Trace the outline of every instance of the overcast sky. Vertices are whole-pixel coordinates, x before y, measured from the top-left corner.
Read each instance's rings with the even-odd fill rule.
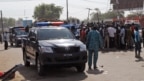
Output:
[[[20,18],[25,18],[27,17],[28,19],[32,19],[32,17],[34,10],[35,6],[36,6],[43,3],[49,4],[53,3],[57,6],[62,6],[63,8],[63,14],[61,15],[61,19],[66,19],[66,0],[0,0],[0,10],[4,11],[3,12],[3,16],[6,17],[12,17],[17,19]],[[86,19],[88,16],[88,10],[85,8],[92,8],[90,9],[98,8],[102,11],[100,12],[105,12],[109,10],[110,8],[110,0],[68,0],[69,13],[69,17],[72,16],[70,17],[75,17],[81,19]],[[91,12],[94,12],[94,10],[91,10]]]

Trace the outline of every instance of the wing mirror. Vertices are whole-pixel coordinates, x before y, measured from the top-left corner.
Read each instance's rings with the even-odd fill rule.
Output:
[[[30,37],[30,41],[36,41],[36,38],[34,37]]]

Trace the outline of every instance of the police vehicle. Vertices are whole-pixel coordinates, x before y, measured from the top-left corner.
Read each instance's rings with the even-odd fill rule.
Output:
[[[58,67],[76,67],[77,71],[79,72],[83,72],[85,69],[85,65],[87,61],[87,53],[85,44],[84,44],[80,41],[76,39],[74,35],[72,34],[70,30],[66,28],[61,26],[64,23],[62,22],[37,22],[35,26],[37,26],[30,29],[28,37],[24,40],[22,48],[24,65],[26,66],[30,66],[31,63],[35,64],[37,68],[37,71],[40,76],[45,75],[46,73],[45,69],[48,67],[57,67],[58,70]]]
[[[11,27],[9,28],[10,36],[9,37],[11,46],[13,46],[15,43],[15,47],[16,46],[22,45],[21,44],[22,39],[26,37],[27,35],[27,33],[25,31],[25,27]]]

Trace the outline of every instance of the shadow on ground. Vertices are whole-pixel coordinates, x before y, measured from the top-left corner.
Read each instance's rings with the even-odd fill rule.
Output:
[[[139,62],[144,61],[144,58],[140,57],[142,58],[138,58],[134,61]]]
[[[125,52],[134,51],[134,49],[125,49],[121,50],[123,49],[110,48],[106,48],[101,50],[100,51],[104,54],[110,52],[118,52],[122,51]]]
[[[45,71],[47,74],[47,75],[42,77],[38,75],[35,67],[33,66],[29,67],[21,67],[18,71],[20,74],[21,75],[26,79],[21,81],[81,81],[87,78],[87,75],[83,72],[84,73],[80,73],[76,72],[76,69],[74,68],[49,68]]]
[[[96,75],[101,74],[105,71],[104,70],[96,69],[94,70],[87,70],[87,73],[90,74],[95,74]]]

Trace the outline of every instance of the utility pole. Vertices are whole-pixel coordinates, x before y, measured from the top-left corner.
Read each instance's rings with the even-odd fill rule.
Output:
[[[99,24],[99,15],[97,11],[97,18]]]
[[[114,5],[116,5],[117,17],[117,18],[119,22],[119,17],[120,19],[119,14],[118,6],[119,4],[119,0],[116,0],[116,4]]]
[[[90,10],[93,10],[90,8],[85,8],[88,9],[88,15],[87,22],[89,22],[89,18]]]
[[[97,13],[96,12],[98,22],[99,24],[99,9],[97,8],[95,9]]]
[[[67,20],[68,22],[68,17],[69,13],[68,12],[69,12],[68,7],[68,0],[66,0],[66,5],[67,11]]]
[[[4,33],[3,22],[3,17],[2,10],[0,10],[1,18],[1,25],[3,36],[4,38]]]

